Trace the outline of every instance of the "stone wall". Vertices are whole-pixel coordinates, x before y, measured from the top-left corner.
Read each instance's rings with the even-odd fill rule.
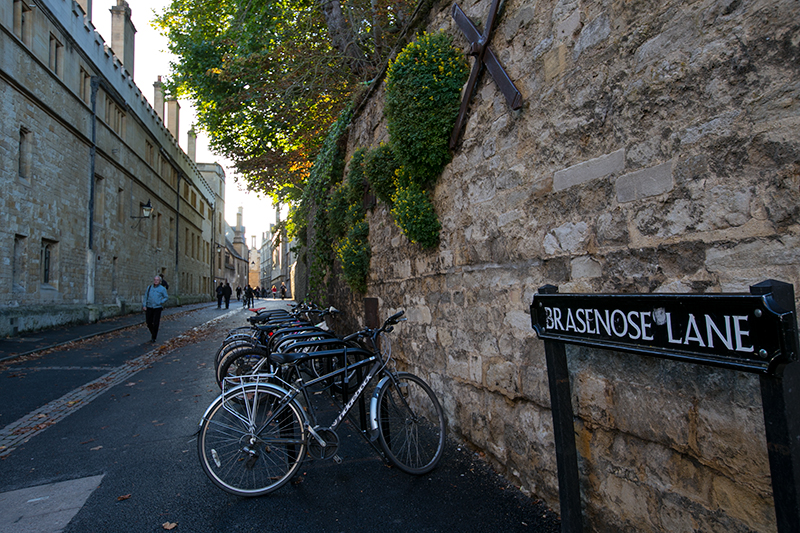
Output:
[[[483,451],[495,467],[525,491],[559,507],[549,394],[542,343],[533,335],[528,308],[538,287],[553,283],[561,292],[680,293],[748,292],[748,286],[772,277],[799,286],[800,114],[800,4],[794,0],[646,1],[509,0],[502,6],[490,45],[525,98],[523,109],[513,112],[485,71],[474,95],[460,145],[432,195],[443,228],[439,248],[428,252],[406,241],[381,203],[369,215],[372,260],[367,297],[379,297],[381,317],[403,308],[410,319],[394,333],[394,351],[403,366],[428,379],[444,403],[452,435]],[[569,349],[585,522],[596,531],[775,531],[775,521],[758,378],[747,374],[596,350]],[[348,152],[387,140],[381,87],[361,109],[350,131]],[[466,41],[449,16],[450,4],[440,3],[430,13],[426,30],[445,29],[466,50]],[[479,27],[485,22],[490,1],[458,3]],[[336,288],[334,304],[359,310],[360,296]]]

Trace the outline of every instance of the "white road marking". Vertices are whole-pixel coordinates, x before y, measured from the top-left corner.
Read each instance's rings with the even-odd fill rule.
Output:
[[[83,506],[91,494],[100,484],[105,474],[85,478],[55,483],[0,493],[0,533],[56,533],[62,531]]]

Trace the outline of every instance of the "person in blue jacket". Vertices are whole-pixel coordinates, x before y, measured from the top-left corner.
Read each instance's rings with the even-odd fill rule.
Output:
[[[143,309],[145,312],[146,323],[151,335],[151,342],[155,342],[159,327],[161,313],[164,305],[168,299],[167,291],[161,283],[161,276],[155,276],[152,285],[148,286],[143,298]]]

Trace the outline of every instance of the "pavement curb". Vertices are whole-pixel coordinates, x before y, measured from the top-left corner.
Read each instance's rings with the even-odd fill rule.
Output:
[[[112,333],[126,329],[136,327],[145,324],[144,319],[134,323],[115,327],[105,330],[77,337],[72,339],[33,349],[26,352],[18,353],[12,355],[0,357],[0,363],[14,359],[34,354],[66,345],[72,343],[87,340],[95,337]],[[202,306],[195,309],[188,309],[183,311],[179,311],[169,315],[171,317],[173,316],[196,311],[202,309]],[[217,317],[213,320],[221,317]]]

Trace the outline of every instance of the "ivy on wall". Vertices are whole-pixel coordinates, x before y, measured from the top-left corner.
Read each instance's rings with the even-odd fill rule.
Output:
[[[363,199],[367,183],[378,199],[389,206],[396,224],[410,241],[429,249],[438,245],[441,226],[430,198],[430,192],[439,176],[452,157],[448,147],[448,141],[459,109],[461,89],[467,78],[468,67],[464,57],[454,48],[451,37],[442,31],[433,34],[423,33],[399,53],[387,70],[385,110],[390,140],[370,150],[358,148],[351,159],[347,177],[343,180],[345,139],[352,114],[352,106],[333,125],[313,166],[302,201],[290,214],[290,231],[309,247],[311,297],[322,302],[326,293],[324,279],[337,258],[341,265],[343,277],[353,291],[366,292],[370,258],[369,225],[365,218]],[[314,238],[304,241],[301,234],[310,222]]]
[[[448,147],[449,137],[459,110],[461,90],[466,80],[468,68],[463,56],[454,49],[451,36],[441,31],[433,34],[424,33],[403,49],[389,66],[386,79],[386,104],[385,109],[390,139],[397,160],[404,168],[409,179],[424,189],[432,186],[452,157]]]
[[[391,198],[392,212],[395,222],[409,240],[426,248],[433,248],[438,244],[441,227],[430,199],[430,191],[441,173],[452,157],[448,145],[449,137],[459,110],[461,89],[467,79],[468,67],[463,57],[454,47],[450,36],[442,31],[432,34],[425,33],[403,49],[389,66],[386,83],[386,114],[391,147],[397,168],[394,172],[394,188]]]
[[[306,188],[300,201],[289,213],[289,222],[287,228],[291,237],[297,238],[301,245],[306,246],[308,255],[305,260],[309,266],[309,297],[316,301],[324,302],[326,298],[325,278],[334,261],[334,240],[329,227],[330,190],[340,181],[344,168],[346,132],[352,118],[352,104],[339,117],[334,123],[324,141],[321,149],[311,168]],[[314,235],[309,239],[309,232]]]

